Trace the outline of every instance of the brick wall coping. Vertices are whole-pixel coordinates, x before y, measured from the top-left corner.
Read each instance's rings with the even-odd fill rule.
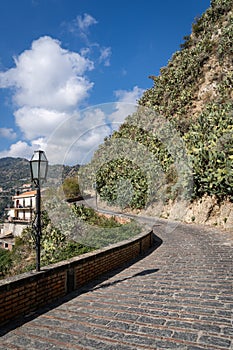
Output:
[[[88,253],[57,263],[42,268],[40,272],[32,271],[15,276],[0,280],[0,324],[7,323],[9,320],[24,316],[33,311],[63,297],[70,292],[77,289],[82,286],[101,275],[112,270],[120,267],[147,252],[153,245],[153,231],[148,232],[147,230],[132,238]]]
[[[40,272],[36,272],[35,270],[10,277],[0,280],[0,293],[5,290],[8,290],[10,285],[19,286],[23,284],[28,280],[33,281],[34,279],[41,278],[40,276],[50,274],[54,270],[59,271],[69,269],[78,264],[81,264],[87,262],[96,258],[97,256],[100,257],[112,252],[118,252],[123,247],[129,246],[133,243],[141,242],[140,241],[152,233],[144,230],[143,232],[132,238],[116,243],[110,245],[103,248],[79,255],[79,256],[46,266],[42,267]]]

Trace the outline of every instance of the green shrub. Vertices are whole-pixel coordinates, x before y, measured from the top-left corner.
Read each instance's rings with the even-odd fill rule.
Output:
[[[88,230],[86,234],[81,238],[80,242],[86,246],[92,246],[96,248],[100,248],[105,247],[111,244],[117,243],[131,238],[138,234],[142,231],[142,227],[134,221],[115,227],[107,228],[109,227],[101,227],[93,226],[93,228]]]
[[[101,248],[133,237],[141,232],[141,227],[139,224],[132,220],[130,222],[123,224],[119,223],[114,217],[106,218],[108,217],[101,216],[97,213],[92,208],[88,208],[82,205],[79,206],[73,205],[73,209],[78,218],[81,218],[86,223],[87,227],[85,234],[79,237],[79,243],[86,247],[90,247]]]
[[[200,197],[205,194],[214,195],[220,199],[226,198],[227,197],[233,200],[232,190],[233,186],[233,132],[232,113],[233,103],[226,103],[220,106],[216,102],[208,105],[195,124],[194,123],[189,132],[185,136],[186,144],[192,161],[194,174],[194,189],[193,196]]]
[[[93,208],[86,207],[83,205],[75,205],[75,203],[72,207],[75,214],[78,218],[90,224],[91,225],[95,225],[101,227],[108,227],[108,228],[121,226],[122,225],[113,218],[115,217],[108,218],[98,215]]]
[[[13,263],[12,259],[12,255],[10,251],[0,248],[0,278],[1,276],[3,277],[8,273],[11,268]]]
[[[43,258],[43,265],[47,265],[69,259],[76,256],[89,252],[94,250],[96,248],[89,247],[74,241],[68,241],[61,247],[59,247],[51,253],[50,255],[48,251],[47,253]]]
[[[66,198],[69,199],[71,199],[80,196],[80,191],[79,187],[78,178],[76,177],[69,177],[64,180],[62,185],[62,189]]]
[[[232,114],[232,93],[233,89],[232,58],[233,24],[231,11],[233,7],[233,0],[211,0],[211,6],[201,17],[196,19],[192,26],[193,30],[192,35],[184,37],[184,43],[181,51],[174,53],[167,66],[162,68],[158,76],[150,75],[154,85],[145,92],[139,101],[139,109],[132,115],[127,117],[124,124],[100,146],[90,165],[86,167],[85,179],[90,178],[92,182],[98,182],[98,190],[101,197],[111,203],[122,207],[143,208],[145,204],[161,199],[165,200],[178,198],[183,187],[188,189],[186,198],[190,197],[191,187],[193,186],[192,200],[205,194],[214,195],[220,199],[228,197],[232,200],[233,177]],[[167,135],[159,140],[153,135],[153,130],[157,130],[156,114],[168,121],[184,142],[188,155],[186,163],[192,172],[193,184],[188,186],[190,174],[187,170],[187,178],[183,183],[179,183],[179,160],[166,148]],[[132,150],[138,146],[142,146],[136,157]],[[206,93],[201,95],[200,87],[204,86],[206,80]],[[164,178],[164,183],[160,182],[161,187],[157,186],[158,179]],[[146,160],[145,156],[146,152],[152,155]],[[150,116],[147,110],[153,111]],[[143,113],[139,112],[143,106]]]
[[[101,198],[113,205],[121,206],[119,207],[124,208],[129,207],[134,208],[141,208],[145,206],[147,197],[147,191],[148,187],[147,180],[145,176],[137,165],[133,164],[132,161],[123,158],[110,161],[109,163],[105,163],[97,173],[96,178],[99,193]]]

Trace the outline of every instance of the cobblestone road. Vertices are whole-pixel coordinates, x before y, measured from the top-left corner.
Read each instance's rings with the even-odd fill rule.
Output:
[[[80,294],[74,293],[59,306],[42,311],[38,316],[3,335],[0,340],[1,350],[10,349],[32,349],[49,350],[71,349],[130,350],[157,349],[202,350],[233,349],[233,275],[232,267],[233,247],[232,234],[198,226],[179,224],[172,232],[167,225],[162,224],[154,226],[154,231],[163,241],[161,246],[143,259],[136,262],[125,269],[108,275],[85,287]]]

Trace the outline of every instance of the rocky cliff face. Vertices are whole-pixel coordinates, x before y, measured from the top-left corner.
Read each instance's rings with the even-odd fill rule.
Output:
[[[182,49],[174,54],[167,66],[161,69],[161,74],[157,77],[151,76],[155,85],[151,89],[147,90],[139,102],[142,105],[150,107],[161,113],[171,120],[176,120],[177,124],[181,131],[186,131],[190,124],[196,119],[209,103],[213,102],[224,103],[233,99],[232,85],[233,79],[233,64],[232,60],[233,54],[233,2],[230,0],[213,0],[210,7],[192,26],[192,34],[184,37],[185,42],[181,46]]]
[[[233,2],[226,0],[216,0],[211,2],[211,7],[193,24],[191,35],[186,37],[180,52],[174,54],[167,67],[162,69],[160,77],[152,77],[155,85],[143,95],[140,104],[149,106],[165,114],[168,119],[174,120],[182,133],[193,133],[194,129],[191,125],[198,123],[202,125],[206,123],[210,124],[218,113],[214,127],[215,130],[207,129],[207,132],[212,132],[212,144],[210,139],[201,134],[201,128],[197,129],[203,140],[202,144],[197,141],[196,145],[198,149],[197,153],[192,152],[192,147],[188,148],[192,157],[200,160],[201,153],[200,149],[205,148],[208,153],[202,160],[196,170],[196,179],[207,165],[207,169],[201,181],[197,181],[197,187],[201,187],[204,177],[213,179],[206,183],[205,190],[200,192],[192,202],[186,201],[169,200],[165,205],[161,203],[154,203],[146,212],[152,214],[156,212],[163,217],[173,219],[204,224],[217,225],[229,229],[233,229],[233,207],[231,194],[233,190],[233,147],[232,143],[233,137],[233,28]],[[220,188],[215,193],[210,190],[220,179],[221,174],[228,174],[227,180],[222,182],[221,186],[230,189],[219,200]],[[227,122],[221,133],[214,133],[216,129],[220,129],[222,121],[220,116],[228,115]],[[222,157],[224,152],[229,165],[221,166],[224,161]],[[214,167],[210,159],[212,157],[219,166]],[[225,151],[219,153],[221,146]],[[212,148],[218,148],[215,154]],[[175,76],[175,83],[170,81]],[[213,173],[219,173],[219,177]]]
[[[173,55],[166,67],[161,68],[159,76],[149,76],[153,81],[153,86],[145,92],[139,102],[139,110],[135,114],[126,118],[125,122],[118,131],[109,137],[96,153],[88,170],[98,167],[98,158],[107,150],[110,161],[99,170],[97,176],[97,182],[99,193],[102,199],[116,205],[120,203],[117,197],[119,193],[118,184],[124,182],[126,188],[132,187],[133,199],[125,204],[126,210],[130,208],[139,209],[152,215],[191,222],[218,224],[228,228],[232,226],[233,180],[233,52],[233,0],[212,0],[210,8],[192,24],[192,34],[185,36],[180,50]],[[187,175],[192,177],[191,193],[188,199],[180,194],[180,190],[185,187],[186,183],[178,183],[179,177],[179,171],[177,161],[163,142],[156,134],[160,116],[171,125],[184,145],[191,173]],[[159,191],[154,191],[148,203],[148,189],[150,185],[144,175],[151,170],[142,155],[136,159],[131,151],[132,159],[128,159],[129,149],[126,145],[141,145],[159,165],[160,171],[151,181],[156,182],[159,177],[163,178]],[[116,141],[126,140],[123,145],[125,155],[118,159],[110,152],[115,152],[113,146]],[[172,139],[171,131],[165,130],[167,138],[169,133]],[[151,111],[155,113],[158,117],[151,116]],[[141,113],[140,108],[145,108]]]

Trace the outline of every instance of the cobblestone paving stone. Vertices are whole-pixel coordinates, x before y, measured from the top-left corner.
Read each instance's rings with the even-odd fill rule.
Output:
[[[116,271],[93,282],[79,292],[74,293],[60,305],[45,311],[28,322],[3,335],[0,341],[1,350],[22,349],[58,350],[64,349],[139,350],[147,349],[212,350],[233,349],[233,273],[232,269],[233,245],[233,233],[220,231],[199,226],[179,224],[171,231],[166,224],[154,225],[154,231],[163,241],[162,245],[144,258],[123,270]]]

